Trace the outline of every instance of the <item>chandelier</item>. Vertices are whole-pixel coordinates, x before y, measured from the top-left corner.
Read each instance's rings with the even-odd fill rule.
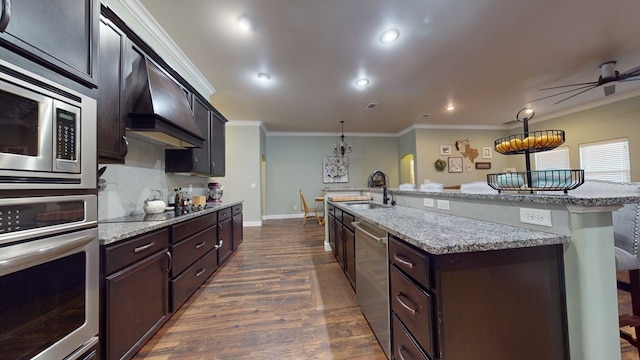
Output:
[[[334,144],[334,153],[337,155],[343,156],[347,153],[351,153],[352,151],[351,144],[345,142],[344,139],[345,139],[344,132],[344,121],[340,121],[342,129],[342,132],[340,138],[339,136],[340,141],[338,143]]]

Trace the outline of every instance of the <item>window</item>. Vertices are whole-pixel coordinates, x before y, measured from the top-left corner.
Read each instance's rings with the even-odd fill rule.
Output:
[[[580,145],[580,151],[581,167],[585,172],[585,179],[592,179],[605,180],[617,182],[630,182],[630,163],[628,141],[629,140],[625,138],[589,143]]]
[[[535,164],[536,170],[563,169],[570,169],[569,148],[567,147],[561,147],[548,151],[535,153]]]

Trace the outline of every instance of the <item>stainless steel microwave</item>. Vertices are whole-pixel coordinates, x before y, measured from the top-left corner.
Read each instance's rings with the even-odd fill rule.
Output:
[[[9,63],[0,61],[0,189],[87,189],[96,187],[96,135],[97,107],[94,99],[61,86]]]

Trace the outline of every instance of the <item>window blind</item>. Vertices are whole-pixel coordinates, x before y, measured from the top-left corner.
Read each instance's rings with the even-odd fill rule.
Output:
[[[580,147],[580,155],[581,167],[585,172],[585,179],[594,179],[618,182],[630,182],[630,164],[628,139],[622,138],[611,140],[581,144]]]
[[[563,169],[570,169],[569,148],[567,147],[559,147],[549,151],[535,153],[535,166],[536,170]]]

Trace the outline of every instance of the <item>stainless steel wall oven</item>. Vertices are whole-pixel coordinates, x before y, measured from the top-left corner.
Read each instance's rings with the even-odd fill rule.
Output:
[[[98,343],[99,300],[98,295],[99,248],[97,236],[97,198],[94,194],[27,198],[0,199],[0,359],[76,359]]]
[[[0,59],[0,360],[33,359],[91,359],[98,344],[99,316],[99,249],[97,225],[96,101],[88,96],[75,92]]]

